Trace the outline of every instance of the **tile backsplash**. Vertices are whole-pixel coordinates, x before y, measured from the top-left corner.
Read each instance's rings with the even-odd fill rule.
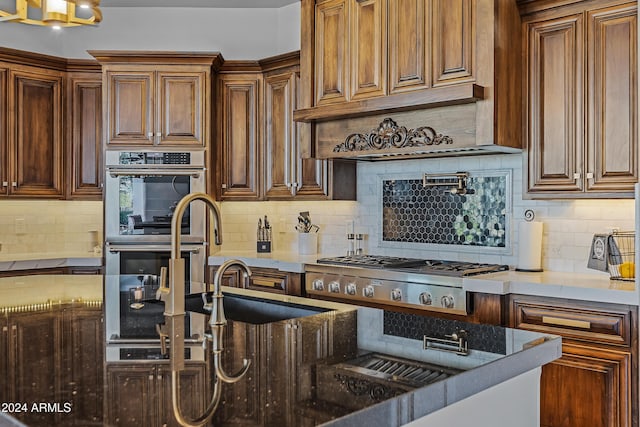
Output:
[[[506,227],[507,217],[507,176],[471,176],[467,182],[468,194],[453,194],[449,191],[455,184],[439,186],[424,186],[422,179],[391,180],[382,180],[382,240],[386,242],[409,242],[431,244],[495,247],[505,247],[507,239]]]
[[[375,162],[363,162],[358,164],[358,225],[368,231],[367,250],[371,253],[383,253],[392,255],[425,258],[435,258],[516,265],[519,246],[517,224],[524,220],[524,212],[528,209],[534,210],[536,220],[543,222],[542,262],[544,270],[605,274],[586,268],[587,259],[593,234],[606,232],[614,228],[625,230],[634,230],[634,201],[610,199],[596,200],[523,200],[523,158],[521,154],[499,154],[482,156]],[[506,248],[479,247],[410,242],[398,244],[385,240],[381,230],[380,211],[383,201],[381,181],[397,176],[403,179],[420,179],[423,173],[448,173],[458,171],[471,171],[471,176],[490,175],[495,171],[510,171],[511,180],[507,184],[506,205]]]
[[[99,201],[20,200],[0,200],[0,240],[1,248],[0,255],[36,253],[70,253],[79,254],[92,252],[97,240],[101,242],[103,226],[103,204]]]

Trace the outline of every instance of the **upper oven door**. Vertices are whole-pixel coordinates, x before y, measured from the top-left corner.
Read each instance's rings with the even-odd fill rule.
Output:
[[[205,167],[195,164],[167,164],[144,163],[140,164],[123,164],[107,165],[105,184],[105,233],[107,240],[122,241],[169,242],[173,212],[179,200],[191,192],[206,192]],[[204,204],[196,203],[188,207],[183,217],[181,230],[183,242],[199,242],[205,240],[205,216],[206,212]]]

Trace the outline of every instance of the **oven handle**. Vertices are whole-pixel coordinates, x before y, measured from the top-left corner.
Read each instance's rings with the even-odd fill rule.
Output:
[[[184,176],[192,176],[198,179],[205,169],[200,169],[196,170],[192,169],[173,169],[169,168],[157,169],[131,169],[117,169],[109,170],[109,174],[111,177],[128,176],[134,175],[143,176],[169,175]]]
[[[115,244],[111,244],[107,242],[106,244],[107,248],[111,253],[126,252],[138,252],[161,251],[171,252],[171,245],[148,245],[150,244],[138,245],[127,244],[121,245]],[[181,245],[181,252],[185,251],[193,253],[199,253],[203,246],[201,245]]]

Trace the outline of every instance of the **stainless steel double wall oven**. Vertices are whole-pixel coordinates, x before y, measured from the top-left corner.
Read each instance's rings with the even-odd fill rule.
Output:
[[[170,235],[173,210],[180,199],[191,192],[206,192],[205,151],[179,151],[135,150],[124,151],[106,151],[105,208],[105,284],[106,336],[110,344],[137,345],[152,344],[159,341],[155,325],[163,321],[163,305],[143,302],[154,297],[159,284],[160,267],[167,266],[171,253]],[[203,203],[194,203],[188,208],[181,225],[182,241],[181,254],[186,259],[185,280],[187,293],[202,292],[205,275],[206,249],[206,209]],[[200,323],[187,321],[188,333],[193,341],[201,341],[204,331]]]

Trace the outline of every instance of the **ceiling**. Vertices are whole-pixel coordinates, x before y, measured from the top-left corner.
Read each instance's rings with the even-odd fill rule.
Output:
[[[296,3],[300,0],[102,0],[100,6],[103,7],[199,7],[222,8],[279,8],[291,4]]]

